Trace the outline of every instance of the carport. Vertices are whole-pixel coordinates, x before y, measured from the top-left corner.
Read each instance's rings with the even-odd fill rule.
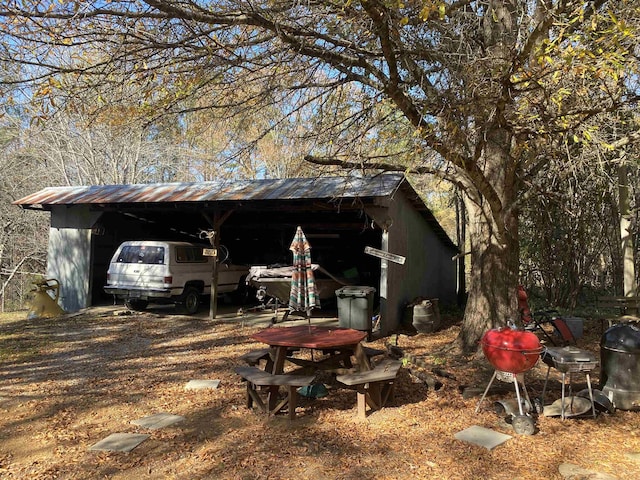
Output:
[[[109,261],[117,246],[124,240],[158,239],[200,241],[200,231],[216,231],[215,241],[227,247],[235,264],[264,265],[290,262],[289,244],[298,225],[302,226],[312,245],[312,259],[334,274],[348,279],[355,284],[375,287],[379,297],[383,331],[392,331],[400,322],[405,304],[417,296],[436,297],[443,303],[456,302],[457,264],[452,259],[458,250],[403,174],[383,174],[371,177],[331,177],[213,182],[61,187],[49,187],[14,202],[23,208],[51,211],[47,274],[61,281],[61,304],[66,311],[73,311],[110,300],[102,291]],[[404,266],[363,253],[366,246],[406,257]]]

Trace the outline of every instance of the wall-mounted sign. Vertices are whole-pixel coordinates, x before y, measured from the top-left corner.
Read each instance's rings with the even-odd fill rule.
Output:
[[[406,259],[405,257],[387,252],[367,246],[364,251],[367,254],[403,265]]]

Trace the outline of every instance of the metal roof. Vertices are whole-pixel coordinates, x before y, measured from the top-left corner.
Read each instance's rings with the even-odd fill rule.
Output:
[[[219,182],[134,184],[130,185],[108,185],[49,187],[13,202],[25,208],[50,210],[52,205],[107,204],[142,204],[242,201],[269,200],[296,200],[330,198],[353,198],[390,197],[403,183],[407,183],[402,174],[382,174],[371,177],[329,177],[255,180],[239,180]]]
[[[454,244],[403,174],[399,173],[386,173],[367,177],[357,177],[353,176],[250,180],[235,180],[211,182],[169,183],[49,187],[12,202],[26,209],[50,210],[55,206],[88,205],[98,208],[114,208],[155,207],[222,202],[238,202],[279,201],[278,205],[283,206],[282,202],[327,199],[361,199],[392,198],[397,191],[401,190],[416,209],[432,227],[437,235],[447,243],[455,248]]]

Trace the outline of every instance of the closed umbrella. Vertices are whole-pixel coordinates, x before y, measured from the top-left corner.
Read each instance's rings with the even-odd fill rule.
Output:
[[[310,318],[310,311],[314,308],[320,308],[320,303],[319,296],[311,263],[311,248],[301,227],[298,226],[293,240],[289,249],[293,252],[293,272],[291,282],[291,288],[289,302],[289,307],[291,311],[304,312]]]

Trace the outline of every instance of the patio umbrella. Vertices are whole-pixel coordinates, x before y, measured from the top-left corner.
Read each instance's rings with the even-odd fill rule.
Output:
[[[294,269],[291,281],[291,288],[289,302],[289,307],[291,311],[305,312],[306,316],[310,318],[310,311],[314,308],[320,308],[320,303],[319,296],[311,263],[311,248],[301,227],[298,226],[293,240],[289,249],[293,252],[293,264]]]

